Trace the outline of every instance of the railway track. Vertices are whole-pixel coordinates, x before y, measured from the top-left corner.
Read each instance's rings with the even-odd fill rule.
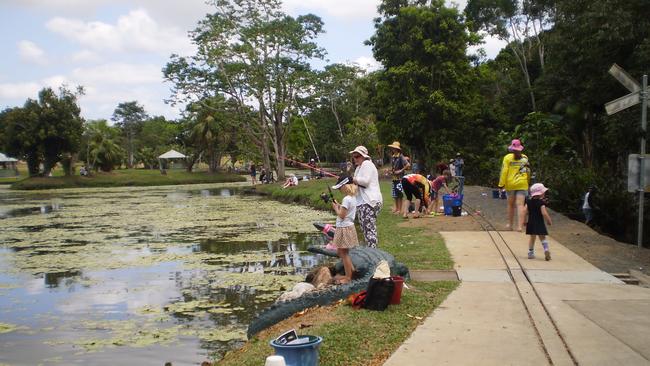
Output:
[[[474,207],[464,202],[463,205],[470,217],[477,222],[486,233],[497,250],[521,301],[549,364],[554,365],[580,365],[568,346],[566,341],[549,312],[533,282],[513,249],[492,223],[483,216],[471,213],[476,211]]]

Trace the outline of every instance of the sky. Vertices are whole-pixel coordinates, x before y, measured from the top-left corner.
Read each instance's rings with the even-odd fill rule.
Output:
[[[161,71],[172,53],[190,57],[195,52],[187,34],[212,8],[201,0],[1,0],[0,6],[0,109],[23,105],[27,98],[37,98],[38,91],[45,87],[57,88],[64,84],[72,89],[81,84],[86,92],[79,100],[82,116],[87,119],[109,119],[119,103],[135,101],[143,105],[148,114],[174,119],[178,117],[181,107],[173,107],[163,102],[170,96],[170,85],[164,82]],[[283,7],[287,13],[294,16],[309,13],[319,15],[325,23],[325,33],[317,39],[318,44],[327,50],[327,62],[356,63],[369,70],[378,68],[370,47],[363,44],[374,33],[373,18],[378,16],[376,9],[380,0],[284,0]],[[494,57],[503,46],[502,42],[488,38],[484,48],[489,57]],[[461,10],[465,5],[466,0],[455,0]]]

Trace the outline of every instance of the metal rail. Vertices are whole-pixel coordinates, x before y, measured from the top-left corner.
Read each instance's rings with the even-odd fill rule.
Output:
[[[472,211],[475,211],[474,207],[463,202],[463,206],[470,209],[466,211],[481,227],[487,233],[505,265],[508,274],[514,284],[520,299],[526,311],[544,352],[550,364],[553,365],[553,361],[540,332],[534,321],[533,316],[514,277],[510,266],[497,242],[493,233],[495,233],[517,263],[519,269],[523,274],[525,279],[532,289],[534,294],[553,327],[557,336],[558,336],[574,365],[579,365],[578,361],[571,351],[566,341],[559,330],[555,321],[550,314],[546,306],[542,300],[534,284],[531,280],[526,270],[513,250],[508,244],[499,231],[497,231],[493,224],[483,216],[473,214]]]

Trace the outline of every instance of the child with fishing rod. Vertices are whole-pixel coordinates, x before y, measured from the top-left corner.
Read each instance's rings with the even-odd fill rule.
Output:
[[[327,200],[332,200],[332,207],[337,216],[336,221],[336,229],[332,243],[337,249],[337,253],[343,264],[345,272],[344,276],[335,279],[337,284],[343,284],[351,282],[354,269],[353,264],[349,255],[349,250],[357,246],[359,242],[354,224],[356,213],[357,202],[356,198],[358,186],[352,183],[352,178],[347,176],[341,176],[335,185],[330,188],[340,190],[344,197],[341,203],[336,202],[330,190]]]

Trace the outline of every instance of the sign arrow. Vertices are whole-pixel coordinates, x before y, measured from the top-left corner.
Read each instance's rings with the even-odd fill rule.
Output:
[[[624,96],[609,102],[605,104],[605,108],[608,115],[614,114],[620,111],[640,103],[640,95],[639,91],[637,91]]]
[[[613,76],[624,86],[632,93],[637,92],[641,89],[640,85],[623,69],[615,63],[611,67],[608,72]],[[607,112],[611,115],[612,113]],[[609,103],[616,102],[614,101]]]

